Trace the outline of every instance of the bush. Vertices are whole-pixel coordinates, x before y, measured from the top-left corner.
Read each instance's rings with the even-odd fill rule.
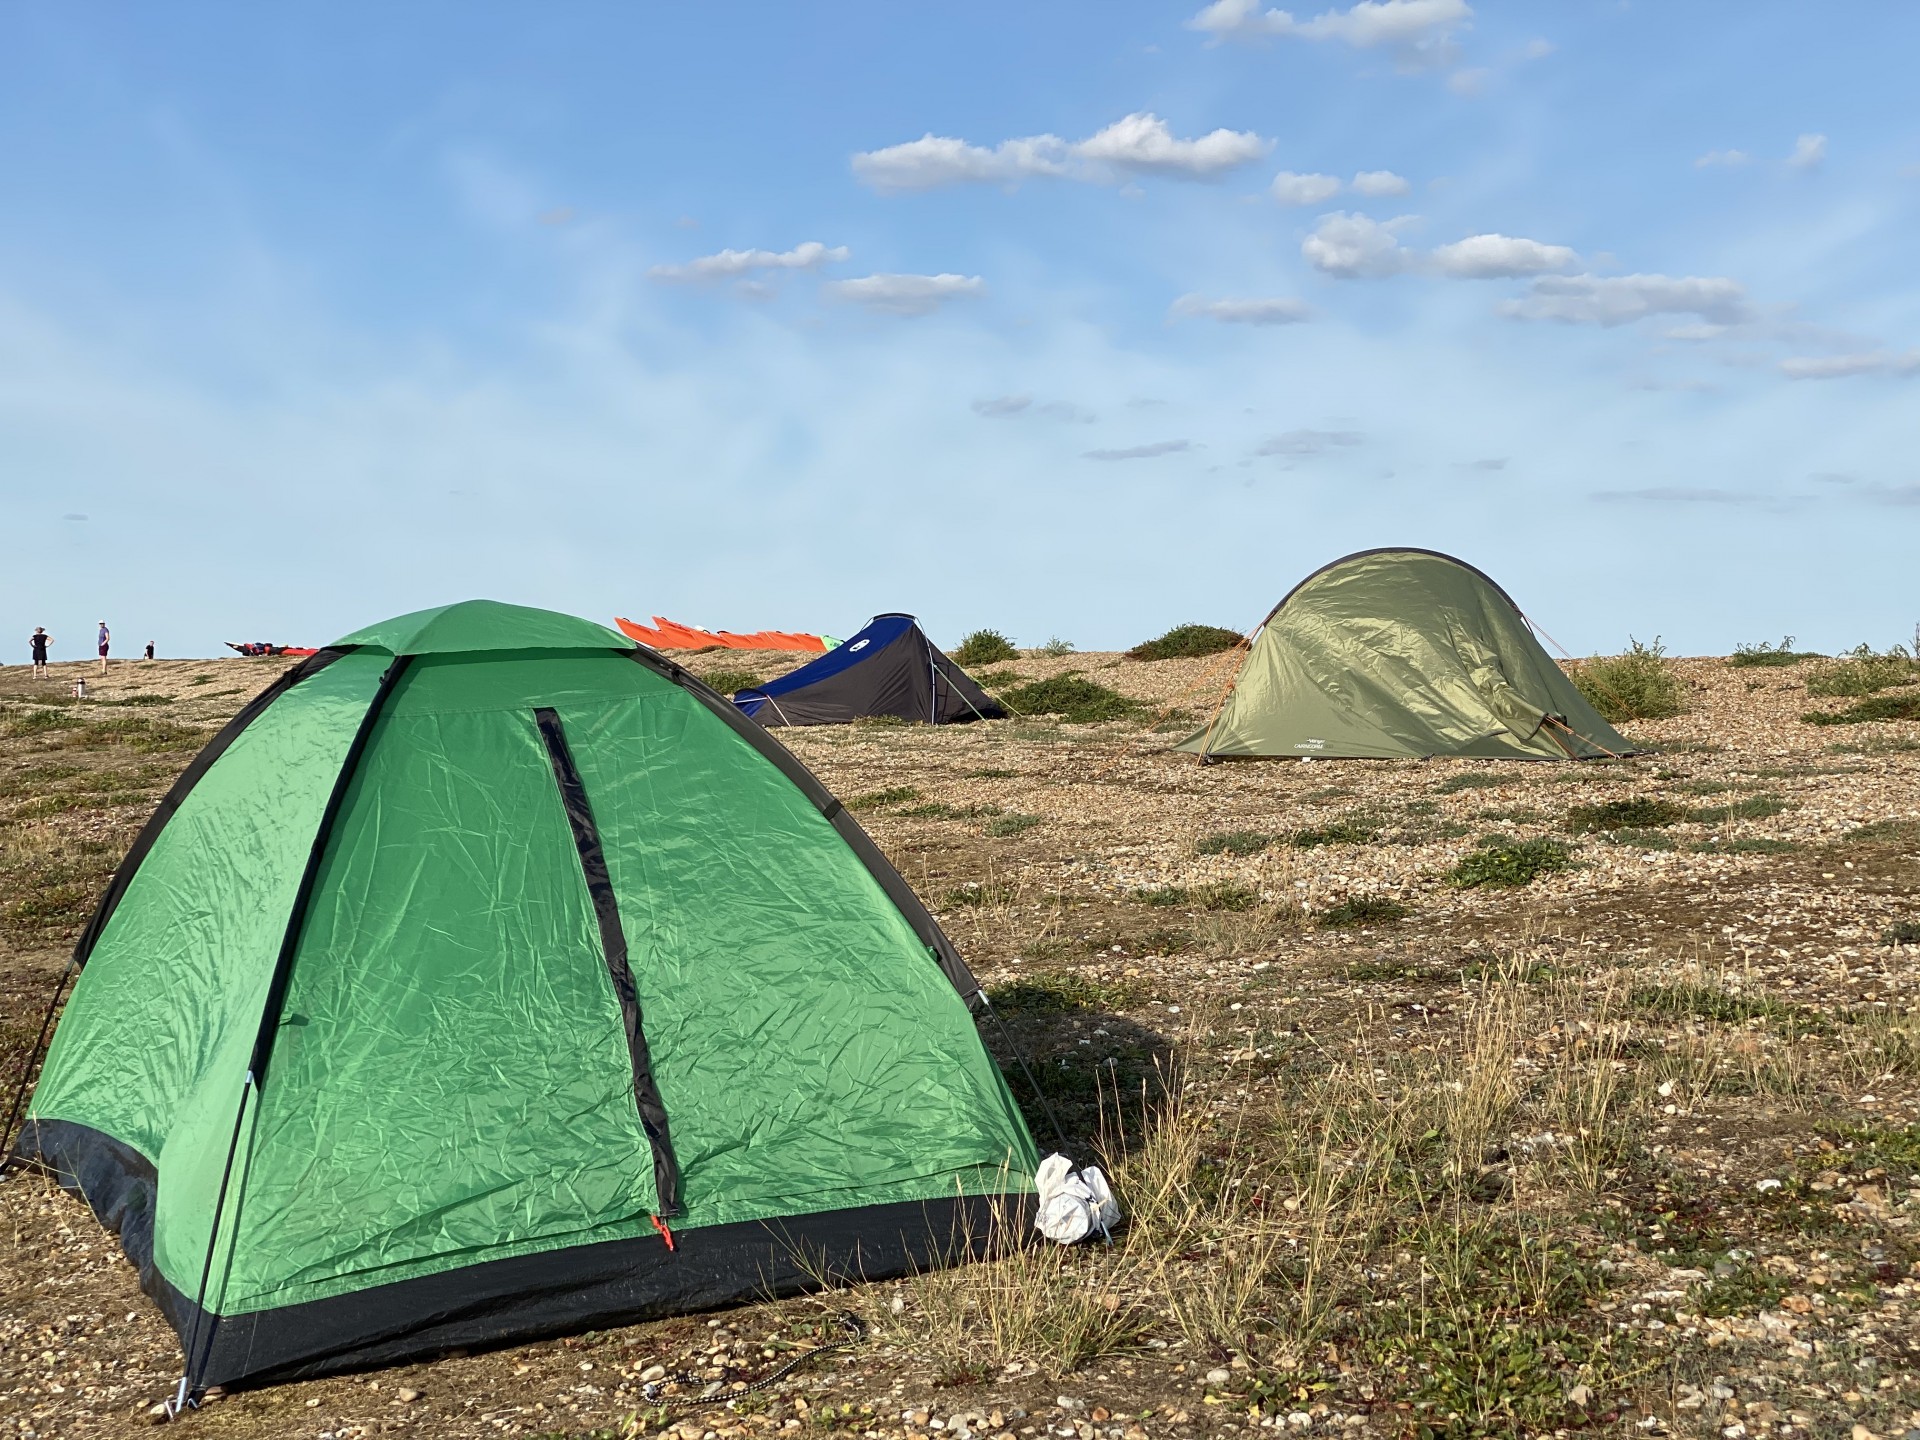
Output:
[[[1002,838],[1016,836],[1043,823],[1041,817],[1026,814],[1012,813],[999,816],[989,821],[985,828],[985,833],[989,836]]]
[[[732,695],[744,690],[758,688],[763,682],[763,677],[754,672],[742,669],[723,669],[710,671],[698,677],[712,689],[726,695]]]
[[[1806,687],[1808,695],[1828,697],[1863,697],[1886,689],[1920,682],[1920,666],[1903,646],[1895,645],[1883,654],[1878,654],[1865,644],[1820,666],[1809,677]]]
[[[1159,637],[1142,643],[1125,652],[1126,658],[1137,660],[1152,661],[1176,658],[1196,658],[1214,654],[1237,647],[1244,639],[1238,631],[1211,625],[1188,623],[1175,626]]]
[[[969,633],[951,653],[951,658],[963,666],[989,665],[1019,659],[1019,654],[1011,639],[997,630],[980,629]]]
[[[1823,726],[1904,720],[1920,720],[1920,693],[1897,695],[1872,695],[1839,712],[1808,712],[1802,715],[1803,722]]]
[[[1789,808],[1788,802],[1776,796],[1752,795],[1726,804],[1693,808],[1685,817],[1697,823],[1712,824],[1723,824],[1742,819],[1764,819],[1782,813]]]
[[[1002,692],[999,697],[1010,709],[1021,715],[1057,715],[1069,723],[1089,723],[1134,717],[1140,708],[1136,703],[1108,688],[1071,671],[1046,680],[1032,681]]]
[[[1571,864],[1571,854],[1567,846],[1547,838],[1519,841],[1504,837],[1490,837],[1475,850],[1461,859],[1446,875],[1447,882],[1459,888],[1486,886],[1515,888],[1527,885],[1540,875],[1565,870]]]
[[[1793,649],[1793,636],[1786,636],[1775,646],[1763,642],[1755,644],[1738,644],[1728,663],[1734,667],[1781,667],[1795,665],[1805,660],[1825,658],[1817,652],[1800,652]]]
[[[1682,713],[1683,706],[1680,683],[1667,659],[1659,636],[1649,646],[1630,638],[1629,650],[1619,655],[1594,657],[1573,666],[1570,678],[1583,697],[1609,722],[1666,718]]]
[[[1920,945],[1920,922],[1902,921],[1891,926],[1882,934],[1882,943],[1890,947]]]
[[[1670,801],[1636,796],[1631,799],[1570,808],[1566,817],[1566,827],[1575,833],[1589,833],[1631,829],[1648,829],[1673,825],[1690,817],[1687,808]]]
[[[853,797],[845,802],[845,808],[855,812],[874,810],[902,804],[919,799],[921,792],[914,786],[894,786]]]
[[[1048,639],[1042,646],[1038,647],[1039,654],[1048,658],[1063,658],[1074,653],[1076,648],[1072,643],[1056,636]]]
[[[1167,886],[1138,892],[1138,898],[1151,907],[1164,908],[1174,907],[1216,911],[1240,912],[1254,909],[1259,898],[1256,892],[1246,887],[1224,882],[1216,882],[1194,887]]]
[[[1076,971],[1035,973],[990,987],[986,993],[992,1007],[1004,1013],[1059,1014],[1085,1010],[1106,1011],[1134,1008],[1143,1002],[1138,986],[1102,980]]]

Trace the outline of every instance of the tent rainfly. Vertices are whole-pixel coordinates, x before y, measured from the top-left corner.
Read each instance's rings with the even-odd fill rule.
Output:
[[[1317,570],[1286,596],[1257,630],[1232,689],[1214,721],[1176,747],[1208,761],[1242,757],[1394,758],[1442,756],[1563,760],[1631,753],[1631,744],[1600,717],[1544,651],[1514,601],[1485,574],[1457,559],[1428,550],[1391,548],[1357,552]]]
[[[347,636],[290,670],[214,739],[167,796],[121,866],[79,946],[80,977],[53,1041],[15,1153],[47,1167],[112,1229],[183,1341],[187,1393],[400,1361],[457,1348],[595,1328],[803,1288],[824,1278],[888,1276],[969,1254],[997,1205],[1026,1206],[1034,1144],[968,1013],[978,987],[948,940],[858,826],[786,749],[681,668],[589,621],[490,602],[470,602],[393,619]]]
[[[765,685],[736,692],[734,703],[744,713],[766,726],[836,724],[873,716],[892,716],[929,723],[952,723],[1003,717],[1007,712],[926,637],[912,615],[894,613],[875,616],[864,629],[827,654]]]

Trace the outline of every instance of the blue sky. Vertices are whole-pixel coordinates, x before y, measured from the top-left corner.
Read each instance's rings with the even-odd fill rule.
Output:
[[[12,3],[0,66],[0,468],[9,527],[0,624],[49,627],[76,659],[105,615],[123,648],[211,654],[225,638],[320,642],[383,615],[478,594],[589,614],[848,632],[876,610],[913,609],[944,640],[976,625],[1115,648],[1188,618],[1246,627],[1310,568],[1356,548],[1402,543],[1449,550],[1493,573],[1543,627],[1578,653],[1658,634],[1688,654],[1790,633],[1819,648],[1905,639],[1920,616],[1911,557],[1920,534],[1920,113],[1910,100],[1920,9],[1876,4],[1392,1],[1285,10],[1247,0],[1081,5],[141,4]]]

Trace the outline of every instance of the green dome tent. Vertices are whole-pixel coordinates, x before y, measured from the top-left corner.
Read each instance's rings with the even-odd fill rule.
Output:
[[[1234,686],[1214,720],[1175,748],[1212,760],[1240,757],[1384,758],[1448,756],[1488,758],[1565,759],[1627,754],[1632,747],[1595,712],[1538,643],[1520,609],[1492,579],[1459,560],[1428,550],[1394,548],[1364,551],[1333,562],[1307,577],[1279,603],[1255,634]]]
[[[406,615],[348,636],[292,669],[218,735],[168,795],[122,865],[76,953],[84,968],[51,1046],[16,1153],[48,1166],[112,1228],[183,1340],[188,1391],[380,1364],[447,1349],[596,1327],[798,1289],[825,1276],[883,1276],[960,1256],[1001,1197],[1030,1190],[1035,1147],[968,1013],[978,986],[935,923],[850,817],[765,730],[672,663],[588,621],[489,601]]]

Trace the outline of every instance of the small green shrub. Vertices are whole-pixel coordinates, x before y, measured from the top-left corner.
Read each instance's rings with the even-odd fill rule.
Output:
[[[1695,853],[1712,854],[1781,854],[1792,853],[1801,847],[1795,841],[1758,837],[1740,837],[1731,839],[1711,838],[1690,847]]]
[[[1488,838],[1446,872],[1445,879],[1456,888],[1494,887],[1515,888],[1527,885],[1540,875],[1566,870],[1571,863],[1571,853],[1567,845],[1545,838],[1522,841],[1497,836]]]
[[[1920,921],[1900,921],[1889,927],[1882,935],[1882,943],[1890,947],[1910,945],[1920,945]]]
[[[732,695],[740,691],[759,687],[763,682],[763,677],[750,670],[721,668],[709,671],[698,677],[712,689],[723,694]]]
[[[1582,695],[1609,722],[1666,718],[1680,714],[1683,708],[1681,686],[1658,636],[1649,646],[1630,637],[1629,650],[1619,655],[1593,657],[1572,667],[1570,678]]]
[[[968,772],[963,778],[972,779],[1002,779],[1017,778],[1021,772],[1011,769],[989,767]]]
[[[1010,637],[994,629],[979,629],[967,634],[951,653],[951,658],[961,665],[967,667],[996,664],[1019,659],[1019,653]]]
[[[1080,724],[1132,718],[1139,713],[1139,705],[1116,692],[1075,672],[1070,672],[1049,679],[1033,681],[1002,692],[1000,698],[1017,713],[1023,715],[1057,715],[1067,723]]]
[[[1742,1264],[1728,1269],[1711,1280],[1693,1286],[1690,1291],[1691,1308],[1702,1317],[1717,1318],[1756,1314],[1774,1307],[1790,1289],[1788,1283],[1755,1266]]]
[[[1844,842],[1869,843],[1897,843],[1920,844],[1920,821],[1905,819],[1887,819],[1869,823],[1855,828],[1841,837]]]
[[[1747,997],[1697,983],[1678,983],[1638,987],[1630,993],[1635,1006],[1652,1013],[1677,1018],[1694,1018],[1723,1023],[1740,1023],[1750,1020],[1782,1020],[1798,1017],[1800,1010],[1763,996]]]
[[[1688,808],[1670,801],[1648,797],[1635,797],[1601,804],[1570,807],[1565,820],[1566,828],[1574,833],[1592,833],[1628,829],[1650,829],[1673,825],[1688,818]]]
[[[907,803],[919,799],[921,792],[914,786],[893,786],[854,797],[845,803],[847,809],[858,812],[876,810]]]
[[[1920,740],[1899,736],[1888,736],[1871,738],[1856,742],[1839,742],[1826,747],[1828,754],[1855,756],[1876,756],[1920,752]]]
[[[1871,695],[1883,690],[1920,682],[1920,666],[1905,647],[1896,645],[1879,654],[1863,644],[1821,665],[1809,676],[1806,687],[1808,695],[1854,698]]]
[[[1650,828],[1625,828],[1602,832],[1600,838],[1613,845],[1649,850],[1670,851],[1676,848],[1675,840],[1663,830]]]
[[[1315,922],[1322,928],[1336,928],[1391,923],[1405,918],[1412,913],[1407,906],[1390,898],[1361,895],[1350,897],[1338,905],[1320,913]]]
[[[988,988],[986,994],[991,1005],[1004,1013],[1056,1014],[1082,1010],[1123,1010],[1139,1005],[1143,997],[1136,987],[1123,983],[1109,982],[1074,971],[1034,973]]]
[[[1196,843],[1196,852],[1203,856],[1224,854],[1241,857],[1257,854],[1269,847],[1276,838],[1263,832],[1247,830],[1210,833]]]
[[[1785,636],[1776,646],[1763,642],[1752,644],[1739,644],[1727,663],[1734,667],[1782,667],[1795,665],[1805,660],[1825,658],[1818,652],[1800,652],[1793,649],[1793,636]]]
[[[1905,720],[1920,720],[1920,692],[1895,695],[1873,695],[1840,712],[1807,712],[1800,717],[1806,723],[1822,726]]]
[[[1325,826],[1296,831],[1289,839],[1289,843],[1296,848],[1306,849],[1347,844],[1363,845],[1372,843],[1379,838],[1379,828],[1356,817],[1342,817]]]
[[[929,819],[977,819],[998,816],[1003,813],[1001,807],[993,804],[979,804],[957,805],[941,801],[928,801],[901,809],[898,813],[902,818]]]
[[[1015,887],[1008,883],[991,881],[983,883],[972,882],[967,885],[948,890],[944,897],[944,903],[949,907],[975,907],[993,904],[1005,904],[1015,899],[1017,895]]]
[[[984,827],[987,836],[1003,838],[1019,835],[1043,823],[1042,817],[1017,813],[997,816]]]
[[[1472,789],[1497,787],[1509,783],[1507,777],[1479,771],[1470,771],[1454,775],[1431,787],[1431,793],[1440,795],[1456,793]]]
[[[1250,910],[1258,903],[1258,893],[1246,887],[1224,882],[1216,882],[1194,887],[1167,886],[1138,892],[1138,898],[1149,906],[1163,908],[1175,907],[1234,912]]]
[[[1722,805],[1699,807],[1688,811],[1686,818],[1696,823],[1723,824],[1738,820],[1769,818],[1790,809],[1788,802],[1776,796],[1764,795],[1753,795]]]
[[[1222,627],[1193,623],[1176,626],[1157,638],[1143,642],[1124,652],[1127,659],[1152,661],[1176,658],[1197,658],[1218,653],[1238,646],[1243,638],[1240,632]]]
[[[1062,658],[1075,652],[1076,648],[1072,643],[1056,636],[1050,638],[1038,648],[1039,654],[1047,658]]]

